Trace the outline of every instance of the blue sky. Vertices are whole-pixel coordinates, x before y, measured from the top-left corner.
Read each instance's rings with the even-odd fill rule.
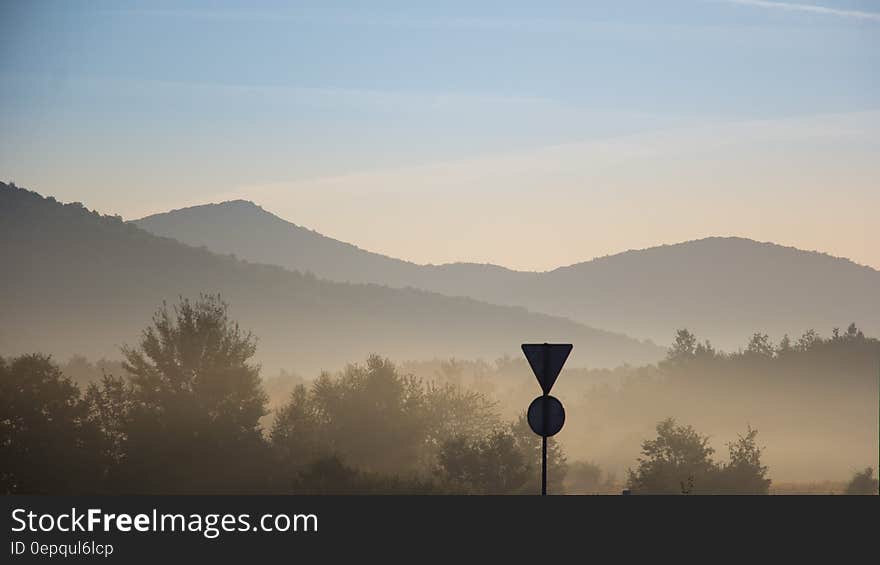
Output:
[[[377,251],[422,262],[489,261],[519,268],[547,268],[625,249],[712,235],[741,235],[830,252],[878,267],[880,262],[868,208],[879,204],[880,1],[823,1],[819,4],[730,0],[614,1],[610,2],[1,2],[0,18],[0,177],[41,192],[130,218],[167,209],[235,197],[250,198],[290,220]]]

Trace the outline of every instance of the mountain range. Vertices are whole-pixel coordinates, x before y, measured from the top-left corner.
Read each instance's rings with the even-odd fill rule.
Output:
[[[473,298],[449,296],[416,288],[402,288],[357,282],[336,282],[270,263],[268,256],[234,257],[222,254],[222,241],[204,249],[149,232],[116,216],[104,216],[77,203],[65,204],[10,184],[0,183],[0,259],[3,269],[0,297],[0,356],[40,351],[62,358],[78,353],[93,357],[118,358],[121,344],[135,344],[158,306],[203,293],[218,293],[230,303],[230,315],[258,337],[258,358],[266,368],[288,368],[307,376],[363,359],[374,352],[399,360],[457,356],[490,360],[506,354],[519,355],[520,342],[568,340],[576,344],[570,365],[599,367],[654,361],[663,355],[664,348],[620,334],[592,328],[562,317],[532,312],[520,306],[493,305]],[[236,236],[248,242],[256,206],[234,204],[215,207],[232,213],[240,222],[223,225],[226,243]],[[305,232],[260,213],[273,226],[287,227],[291,237],[270,240],[278,256],[297,252],[288,246]],[[328,253],[327,265],[346,257],[320,248],[310,253]],[[312,238],[345,251],[350,248],[314,234]],[[377,262],[397,263],[375,255]],[[329,274],[305,268],[324,278]]]
[[[381,255],[326,236],[283,219],[248,201],[241,200],[192,207],[146,217],[132,223],[152,233],[259,263],[271,264],[340,282],[380,284],[395,288],[415,288],[451,296],[461,296],[496,304],[516,306],[664,344],[671,342],[675,329],[684,327],[726,349],[741,347],[754,332],[764,332],[779,340],[784,333],[795,336],[810,328],[826,333],[853,322],[871,334],[880,334],[880,272],[843,258],[735,237],[714,237],[616,254],[544,272],[522,272],[487,264],[460,263],[440,265],[421,265]]]

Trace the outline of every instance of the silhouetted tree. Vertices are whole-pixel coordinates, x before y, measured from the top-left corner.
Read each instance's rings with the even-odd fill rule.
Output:
[[[535,472],[535,468],[528,459],[528,454],[523,452],[512,432],[499,428],[483,438],[454,437],[445,442],[438,457],[438,475],[443,483],[455,489],[474,494],[510,494],[523,492]]]
[[[817,332],[813,329],[808,329],[798,340],[796,349],[802,352],[809,351],[817,343],[821,343],[821,339]]]
[[[425,362],[437,381],[426,381],[402,372],[388,360],[376,355],[335,375],[323,374],[308,387],[297,377],[283,374],[277,388],[293,392],[277,413],[267,442],[259,422],[266,412],[258,366],[252,362],[256,341],[227,317],[227,305],[216,296],[206,296],[159,309],[137,346],[124,348],[125,366],[104,360],[94,363],[78,355],[59,368],[44,354],[0,360],[0,490],[5,493],[176,492],[402,493],[406,492],[539,493],[541,443],[522,416],[508,425],[501,422],[494,402],[463,385],[483,380],[487,391],[503,380],[531,399],[535,382],[524,359],[502,358],[493,366],[479,361]],[[826,340],[810,329],[794,344],[786,337],[774,348],[766,334],[756,333],[745,350],[730,354],[718,352],[685,329],[678,332],[669,359],[655,366],[609,370],[580,369],[577,381],[616,380],[621,387],[594,387],[588,395],[607,430],[619,414],[673,398],[689,404],[711,402],[737,416],[738,398],[788,398],[792,385],[822,400],[814,408],[836,401],[838,407],[852,408],[853,393],[876,399],[876,363],[880,342],[851,325]],[[657,424],[657,438],[644,442],[637,468],[629,471],[629,486],[635,493],[767,493],[771,484],[753,428],[728,445],[729,461],[716,464],[707,437],[670,419]],[[562,446],[552,437],[549,441],[549,492],[561,493],[568,472],[573,490],[595,490],[601,470],[589,464],[575,464],[570,471]],[[847,492],[877,492],[872,468],[855,475]],[[90,384],[83,396],[64,368]],[[780,403],[767,402],[775,412]],[[723,393],[727,403],[716,402]]]
[[[322,427],[325,423],[316,403],[312,401],[308,389],[303,385],[296,386],[287,403],[278,410],[270,434],[270,440],[279,469],[280,483],[281,488],[297,488],[298,475],[302,472],[304,467],[324,458],[333,456],[332,447],[326,440]]]
[[[134,406],[134,397],[130,386],[124,378],[111,375],[105,375],[100,382],[94,382],[89,385],[85,395],[84,401],[88,407],[89,421],[102,433],[102,452],[105,459],[113,467],[120,465],[125,458],[128,427]]]
[[[768,467],[762,464],[761,457],[763,450],[756,443],[757,430],[748,427],[746,434],[739,436],[737,440],[728,444],[729,452],[729,462],[719,469],[720,480],[718,481],[720,490],[725,493],[748,494],[767,494],[772,480],[767,477]]]
[[[647,440],[642,444],[642,456],[638,458],[638,466],[635,471],[629,470],[628,486],[632,491],[656,494],[666,494],[681,493],[690,481],[701,489],[713,482],[711,475],[715,467],[711,457],[715,450],[708,444],[709,438],[698,433],[690,426],[678,426],[673,418],[669,418],[656,425],[657,439]]]
[[[776,349],[777,356],[782,356],[790,354],[794,351],[790,337],[786,334],[785,334]]]
[[[635,493],[660,494],[767,494],[771,480],[766,478],[767,468],[760,461],[762,451],[756,444],[757,431],[749,428],[746,434],[729,445],[730,461],[726,464],[717,464],[711,459],[715,449],[708,445],[709,438],[698,433],[690,426],[677,425],[674,419],[669,418],[656,425],[657,439],[644,441],[636,470],[629,469],[628,487]]]
[[[685,361],[694,357],[696,352],[697,339],[694,334],[686,329],[677,330],[674,342],[667,354],[667,360],[672,361]]]
[[[473,437],[486,433],[495,422],[494,405],[481,394],[464,390],[451,384],[437,385],[426,383],[410,375],[401,375],[390,360],[374,355],[364,365],[351,364],[336,377],[324,372],[309,389],[297,387],[287,404],[280,409],[270,435],[273,448],[282,468],[291,476],[296,470],[320,457],[338,454],[349,464],[368,472],[393,473],[423,471],[432,467],[437,453],[446,439],[458,435]]]
[[[458,384],[446,383],[438,385],[432,382],[425,385],[424,400],[425,417],[427,421],[426,458],[424,462],[428,465],[434,462],[430,459],[445,440],[452,437],[483,437],[499,424],[499,418],[496,412],[496,402],[489,400],[484,394],[464,388]]]
[[[155,314],[152,325],[146,329],[138,348],[124,347],[123,351],[135,398],[143,408],[159,413],[182,409],[206,421],[215,429],[221,429],[228,439],[252,438],[259,433],[259,420],[265,413],[266,396],[261,387],[258,366],[250,362],[256,351],[256,340],[251,334],[242,332],[237,324],[228,318],[228,305],[217,296],[204,294],[197,302],[182,299],[170,312],[166,305]]]
[[[851,323],[848,327],[846,332],[843,338],[848,341],[860,341],[866,339],[862,331],[858,329],[855,323]]]
[[[846,495],[874,495],[878,494],[878,479],[874,478],[874,467],[866,467],[864,471],[855,473],[853,477],[848,484],[845,491]]]
[[[711,361],[717,356],[717,352],[709,341],[699,342],[696,336],[687,329],[677,329],[673,344],[669,349],[665,360],[660,363],[661,366],[679,368],[685,367],[692,368],[694,361],[698,360],[702,361],[707,360]]]
[[[138,346],[122,348],[130,387],[130,406],[116,412],[125,414],[124,433],[126,440],[118,478],[127,489],[151,492],[196,492],[235,491],[265,488],[265,484],[249,484],[248,479],[266,456],[259,420],[264,415],[266,399],[259,380],[259,367],[250,361],[256,350],[255,339],[228,318],[228,305],[217,296],[203,295],[195,303],[183,298],[171,311],[165,305],[154,314],[153,324],[146,329]],[[116,383],[104,383],[103,394],[95,393],[95,397],[114,398]]]
[[[89,422],[87,405],[81,400],[77,386],[69,379],[63,376],[59,368],[45,355],[34,354],[20,356],[7,362],[0,357],[0,462],[0,489],[4,494],[27,493],[67,494],[99,491],[104,461],[100,460],[101,433]]]
[[[753,356],[765,358],[772,358],[775,353],[775,348],[770,340],[768,335],[757,332],[751,338],[746,349],[746,353]]]
[[[443,444],[438,457],[437,474],[442,484],[471,493],[494,494],[534,494],[540,492],[541,456],[541,438],[532,432],[523,415],[517,421],[506,427],[495,426],[490,433],[480,436],[457,435],[450,438]],[[564,451],[559,443],[551,437],[548,442],[548,491],[555,494],[564,494],[563,482],[566,476],[567,466]]]
[[[373,355],[364,365],[350,364],[336,379],[327,373],[320,375],[307,395],[295,392],[291,403],[281,410],[284,418],[277,420],[272,432],[273,444],[278,448],[283,448],[280,442],[284,440],[299,442],[303,427],[316,431],[315,439],[322,450],[343,456],[348,463],[368,471],[385,472],[415,469],[426,437],[428,423],[424,409],[424,390],[421,382],[412,377],[399,375],[394,365],[389,360]],[[286,446],[290,456],[299,459],[298,463],[309,463],[310,451],[296,453],[295,444]]]

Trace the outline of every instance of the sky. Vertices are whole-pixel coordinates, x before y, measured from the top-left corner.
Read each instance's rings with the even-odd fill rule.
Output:
[[[808,3],[749,0],[349,2],[0,2],[0,180],[128,219],[197,204],[244,198],[297,224],[377,252],[422,263],[488,262],[525,270],[544,270],[626,250],[719,235],[734,235],[830,253],[880,268],[880,0]]]

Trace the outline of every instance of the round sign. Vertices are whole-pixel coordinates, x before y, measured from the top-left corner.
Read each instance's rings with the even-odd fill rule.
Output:
[[[546,395],[535,398],[529,406],[527,414],[528,422],[533,432],[543,437],[549,437],[555,435],[562,429],[565,419],[565,412],[562,403],[556,398],[552,396]]]

